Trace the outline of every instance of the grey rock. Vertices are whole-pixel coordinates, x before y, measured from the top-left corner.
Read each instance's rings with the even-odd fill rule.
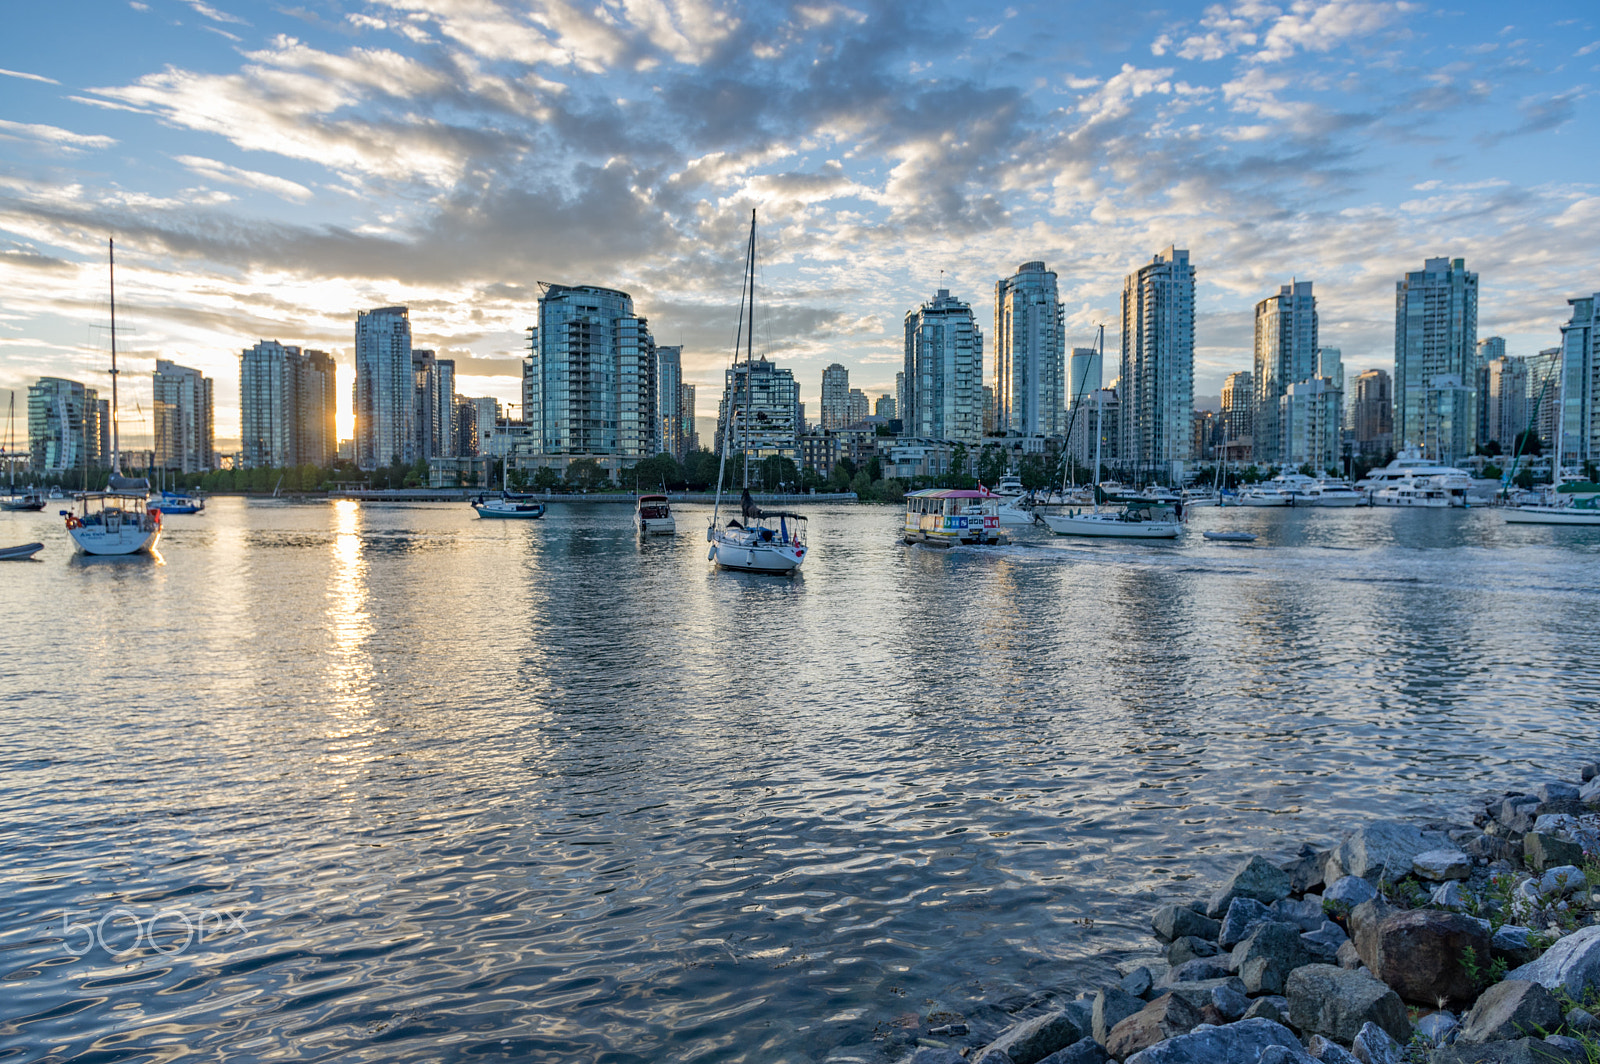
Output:
[[[1333,964],[1338,963],[1338,953],[1341,946],[1350,942],[1349,937],[1341,927],[1331,921],[1324,920],[1318,930],[1301,934],[1301,940],[1314,962]]]
[[[1568,864],[1551,867],[1538,877],[1537,886],[1539,893],[1548,896],[1568,896],[1588,885],[1584,872],[1575,865]]]
[[[1419,854],[1413,858],[1411,870],[1420,878],[1433,881],[1462,880],[1469,878],[1472,866],[1470,856],[1459,850],[1450,848],[1430,850]]]
[[[1043,1059],[1039,1064],[1107,1064],[1111,1059],[1093,1038],[1085,1038]]]
[[[1302,932],[1318,930],[1325,918],[1321,895],[1310,895],[1300,899],[1283,899],[1273,903],[1269,908],[1280,921],[1296,925]]]
[[[1358,1064],[1355,1057],[1336,1043],[1332,1042],[1320,1035],[1313,1035],[1308,1044],[1308,1053],[1314,1059],[1327,1064]]]
[[[1533,788],[1532,793],[1542,803],[1578,799],[1581,788],[1573,784],[1561,781],[1552,781],[1539,784]]]
[[[1144,966],[1140,966],[1122,978],[1120,988],[1123,992],[1138,998],[1144,998],[1148,995],[1154,984],[1154,979],[1149,968]]]
[[[1127,1058],[1126,1064],[1223,1064],[1227,1062],[1258,1062],[1263,1052],[1273,1046],[1299,1052],[1299,1040],[1284,1026],[1265,1019],[1252,1019],[1220,1026],[1204,1027],[1148,1048]]]
[[[1276,918],[1276,914],[1266,905],[1256,900],[1245,898],[1237,898],[1232,901],[1221,924],[1217,943],[1224,949],[1231,949],[1251,934],[1255,928]]]
[[[1458,1042],[1464,1044],[1475,1044],[1511,1040],[1553,1029],[1560,1025],[1562,1017],[1560,1006],[1548,990],[1536,983],[1519,979],[1508,979],[1488,988],[1463,1020]]]
[[[1545,1036],[1544,1041],[1547,1045],[1572,1053],[1584,1053],[1584,1044],[1579,1039],[1560,1034],[1553,1034]]]
[[[1551,868],[1571,865],[1582,860],[1582,848],[1577,844],[1548,833],[1530,831],[1524,837],[1525,859],[1530,867],[1541,872]]]
[[[1251,1005],[1250,999],[1231,985],[1224,985],[1212,989],[1211,1002],[1225,1019],[1231,1022],[1243,1018]]]
[[[1238,977],[1230,977],[1190,981],[1173,984],[1162,989],[1179,997],[1198,1013],[1208,1006],[1214,1007],[1214,994],[1220,988],[1226,988],[1242,995],[1246,992],[1244,984]]]
[[[1496,818],[1502,824],[1514,832],[1521,834],[1531,830],[1540,801],[1536,796],[1510,796],[1501,803]]]
[[[1600,779],[1590,778],[1580,790],[1579,800],[1588,805],[1600,804]]]
[[[1225,978],[1233,974],[1228,962],[1229,957],[1225,955],[1211,958],[1197,958],[1174,967],[1167,972],[1158,983],[1158,989],[1199,981]]]
[[[1220,929],[1219,923],[1186,907],[1174,905],[1166,905],[1157,909],[1152,915],[1152,929],[1164,939],[1171,941],[1181,937],[1196,937],[1215,940]]]
[[[1581,1000],[1586,989],[1592,987],[1600,987],[1600,925],[1592,925],[1580,929],[1558,941],[1535,960],[1509,972],[1506,978],[1536,982],[1549,989],[1564,988],[1573,998]]]
[[[1090,1034],[1092,1022],[1092,995],[1085,994],[1064,1006],[1064,1010],[1077,1024],[1079,1028],[1086,1035]]]
[[[983,1055],[997,1050],[1004,1053],[1014,1064],[1035,1064],[1049,1055],[1078,1041],[1087,1034],[1073,1015],[1065,1010],[1058,1010],[1020,1023],[1006,1030],[994,1041],[984,1048]]]
[[[1137,1013],[1124,1019],[1111,1031],[1105,1045],[1106,1052],[1114,1058],[1123,1061],[1158,1043],[1185,1034],[1200,1023],[1200,1014],[1176,994],[1168,993],[1149,1003]]]
[[[1404,1001],[1421,1005],[1433,1005],[1442,999],[1459,1004],[1470,1003],[1478,994],[1477,978],[1461,962],[1468,948],[1481,960],[1490,956],[1491,942],[1487,924],[1463,914],[1421,909],[1391,914],[1383,920],[1374,936],[1357,935],[1355,940],[1364,962],[1376,977],[1394,989]]]
[[[1213,957],[1218,956],[1221,951],[1214,941],[1192,936],[1184,936],[1174,940],[1167,950],[1167,959],[1171,965],[1178,966],[1196,958]]]
[[[1383,1030],[1376,1025],[1369,1022],[1363,1026],[1352,1045],[1352,1055],[1362,1064],[1403,1064],[1403,1048]]]
[[[947,1047],[924,1046],[917,1049],[910,1057],[905,1060],[904,1064],[967,1064],[966,1058],[957,1050]]]
[[[1464,891],[1459,881],[1451,880],[1440,884],[1430,895],[1430,904],[1440,908],[1458,912],[1467,909],[1467,899]]]
[[[1289,875],[1259,855],[1253,855],[1240,865],[1211,897],[1207,906],[1207,915],[1214,918],[1222,916],[1236,898],[1248,898],[1268,905],[1289,895],[1291,883]]]
[[[1580,771],[1580,779],[1585,782],[1588,782],[1600,775],[1600,762],[1592,762],[1583,766]]]
[[[1363,963],[1354,942],[1348,940],[1337,949],[1336,962],[1339,967],[1348,970],[1352,970],[1363,967]]]
[[[1565,1023],[1568,1029],[1575,1032],[1588,1035],[1592,1037],[1600,1033],[1600,1020],[1583,1008],[1574,1008],[1566,1014]]]
[[[1521,861],[1523,854],[1523,849],[1520,835],[1515,840],[1487,834],[1483,834],[1462,844],[1463,851],[1473,858],[1491,861]]]
[[[1347,929],[1363,961],[1370,968],[1376,953],[1380,928],[1384,920],[1393,914],[1393,910],[1383,898],[1379,897],[1362,903],[1351,910],[1346,920]]]
[[[1314,1064],[1315,1058],[1310,1057],[1307,1053],[1280,1046],[1270,1046],[1261,1052],[1255,1064]]]
[[[1297,856],[1279,866],[1290,877],[1290,893],[1295,894],[1304,894],[1314,890],[1323,884],[1323,872],[1327,858],[1331,854],[1332,850],[1318,850],[1308,845],[1303,844]]]
[[[1507,924],[1495,931],[1491,942],[1492,958],[1501,958],[1506,960],[1508,964],[1519,966],[1536,959],[1540,951],[1530,942],[1531,930],[1526,927]]]
[[[1479,1045],[1457,1045],[1435,1050],[1429,1058],[1429,1064],[1585,1064],[1585,1057],[1535,1038],[1525,1038],[1514,1041],[1508,1041]]]
[[[1273,922],[1262,925],[1234,949],[1231,956],[1231,965],[1238,973],[1248,993],[1282,993],[1288,976],[1294,969],[1310,963],[1312,959],[1296,928],[1287,924]]]
[[[1335,863],[1343,873],[1373,880],[1384,877],[1395,881],[1410,872],[1413,860],[1418,855],[1436,847],[1445,840],[1441,833],[1423,831],[1415,825],[1397,821],[1378,821],[1360,828],[1341,844],[1330,859],[1330,869]]]
[[[1141,1010],[1145,1004],[1141,999],[1117,989],[1098,991],[1093,998],[1089,1033],[1094,1041],[1103,1046],[1106,1042],[1112,1029],[1124,1019]]]
[[[1278,995],[1267,995],[1252,1000],[1244,1015],[1245,1019],[1263,1018],[1280,1023],[1288,1023],[1288,1003],[1286,998]]]
[[[1352,909],[1359,904],[1377,897],[1377,891],[1371,883],[1359,876],[1344,876],[1330,884],[1325,890],[1323,896],[1324,900],[1340,902]]]
[[[1430,1045],[1435,1047],[1444,1045],[1451,1041],[1460,1026],[1459,1020],[1452,1013],[1445,1011],[1437,1011],[1423,1018],[1415,1025],[1415,1034]]]
[[[1411,1032],[1404,1005],[1395,992],[1369,975],[1327,965],[1308,965],[1296,969],[1288,976],[1286,993],[1290,1006],[1290,1019],[1294,1026],[1308,1034],[1321,1034],[1340,1042],[1351,1042],[1367,1022],[1374,1022],[1399,1042],[1409,1042]]]
[[[1014,1064],[1011,1058],[1003,1050],[986,1048],[973,1053],[974,1064]],[[860,1059],[865,1061],[864,1057]]]

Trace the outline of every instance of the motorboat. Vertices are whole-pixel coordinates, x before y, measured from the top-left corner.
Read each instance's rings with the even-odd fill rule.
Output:
[[[1387,483],[1371,493],[1371,504],[1376,507],[1447,508],[1464,505],[1464,501],[1456,501],[1445,487],[1433,477],[1405,478]]]
[[[1000,545],[1008,541],[1001,529],[1000,505],[995,495],[981,490],[957,489],[926,489],[907,494],[903,538],[909,544],[922,543],[938,547],[962,545]]]
[[[1118,509],[1085,511],[1074,509],[1040,515],[1040,520],[1054,533],[1060,535],[1151,539],[1172,539],[1177,537],[1182,527],[1174,508],[1156,503],[1130,503]]]
[[[165,515],[190,515],[202,513],[205,508],[205,502],[201,496],[162,490],[153,500],[153,505]]]
[[[1472,479],[1469,472],[1422,456],[1415,447],[1407,447],[1385,467],[1373,470],[1354,486],[1368,492],[1374,506],[1441,506],[1465,507]],[[1435,501],[1440,498],[1445,500],[1442,504]]]
[[[1185,491],[1180,498],[1186,510],[1208,507],[1214,507],[1220,504],[1218,493],[1207,489]]]
[[[1292,493],[1283,491],[1280,486],[1269,482],[1263,482],[1246,486],[1240,489],[1233,504],[1242,507],[1289,507],[1294,505],[1296,496]]]
[[[44,547],[43,543],[38,542],[8,547],[0,548],[0,561],[10,561],[29,560]]]
[[[1353,507],[1367,505],[1368,497],[1344,480],[1317,479],[1304,489],[1304,503],[1315,507],[1328,508]]]
[[[634,520],[637,533],[642,536],[651,535],[673,535],[676,531],[676,522],[671,512],[669,498],[663,493],[637,496]]]
[[[1025,527],[1035,523],[1033,504],[1029,494],[1017,497],[1005,499],[998,504],[995,511],[1001,527]]]
[[[1252,533],[1241,531],[1206,531],[1201,534],[1207,540],[1221,542],[1254,542],[1258,537]]]
[[[1021,497],[1025,491],[1020,476],[1012,474],[1006,474],[1000,478],[999,482],[992,490],[992,494],[1003,499],[1009,499]]]
[[[27,491],[0,498],[0,510],[12,512],[40,512],[46,507],[46,498],[37,491]]]
[[[480,494],[478,498],[472,501],[471,505],[480,518],[511,519],[538,519],[544,515],[546,508],[542,503],[529,502],[503,495],[497,498],[493,498]]]

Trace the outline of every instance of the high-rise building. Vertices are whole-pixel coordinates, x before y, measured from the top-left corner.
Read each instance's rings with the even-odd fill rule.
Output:
[[[198,371],[158,359],[153,376],[153,412],[155,465],[160,469],[188,473],[208,471],[213,468],[214,438],[213,413],[213,382]]]
[[[1118,395],[1114,389],[1099,389],[1084,394],[1067,440],[1067,455],[1083,467],[1088,468],[1093,464],[1097,441],[1102,463],[1109,466],[1117,462],[1119,407]]]
[[[841,364],[833,363],[824,369],[822,376],[820,411],[820,428],[827,430],[841,428],[850,422],[849,412],[850,392],[847,369]]]
[[[983,406],[982,429],[983,435],[988,436],[996,434],[998,421],[998,402],[996,393],[994,388],[988,385],[984,385],[982,390],[983,396]]]
[[[891,395],[885,393],[877,397],[874,406],[874,415],[887,421],[896,419],[896,401]]]
[[[1547,452],[1553,451],[1561,407],[1561,369],[1563,348],[1558,346],[1541,350],[1534,358],[1528,360],[1530,416],[1542,445]]]
[[[62,378],[44,377],[29,387],[27,402],[28,445],[32,470],[63,474],[83,467],[100,468],[109,462],[109,405],[99,400],[97,391],[78,382]]]
[[[1381,460],[1393,447],[1394,439],[1392,418],[1394,407],[1390,376],[1385,370],[1371,369],[1360,374],[1354,379],[1348,419],[1356,448],[1363,457],[1371,461]]]
[[[1420,448],[1425,455],[1451,464],[1473,454],[1477,428],[1476,389],[1478,274],[1466,271],[1463,259],[1428,258],[1422,270],[1407,273],[1396,285],[1394,411],[1394,431],[1400,445]]]
[[[1281,286],[1279,293],[1258,302],[1255,313],[1254,359],[1253,379],[1255,390],[1253,434],[1255,461],[1277,465],[1285,461],[1282,452],[1285,445],[1279,419],[1280,401],[1291,384],[1318,376],[1318,318],[1312,282],[1295,282]]]
[[[1340,440],[1339,395],[1328,378],[1313,377],[1290,385],[1278,401],[1279,452],[1276,461],[1285,467],[1297,468],[1308,464],[1315,473],[1338,468],[1340,460]]]
[[[1522,359],[1502,355],[1488,362],[1485,368],[1487,402],[1484,442],[1497,442],[1505,453],[1512,452],[1517,435],[1528,428],[1528,366]]]
[[[769,456],[778,455],[799,462],[801,458],[798,441],[800,412],[798,385],[790,369],[777,367],[773,362],[763,358],[735,364],[726,371],[724,393],[719,404],[716,452],[721,453],[729,428],[730,410],[733,419],[731,427],[733,454],[745,453],[753,465]]]
[[[896,374],[895,408],[897,418],[905,418],[908,409],[905,388],[905,373],[899,370]]]
[[[428,460],[455,456],[455,428],[454,361],[437,359],[434,351],[426,349],[412,349],[412,363],[414,382],[414,428],[413,451],[414,459]]]
[[[532,428],[539,454],[546,456],[588,456],[633,461],[659,453],[656,435],[656,347],[645,318],[636,314],[631,297],[625,292],[590,285],[547,285],[539,301],[538,325],[530,331],[530,358],[524,362],[524,417]]]
[[[1041,261],[1023,263],[1012,277],[997,280],[995,306],[995,432],[1012,432],[1027,436],[1060,436],[1065,430],[1066,381],[1065,376],[1064,309],[1058,298],[1057,275]]]
[[[1596,319],[1596,307],[1600,300],[1600,293],[1590,296],[1570,299],[1571,319],[1561,326],[1560,370],[1558,375],[1560,402],[1561,460],[1564,466],[1600,460],[1600,323]]]
[[[656,404],[655,417],[657,423],[656,444],[659,453],[666,453],[681,461],[684,454],[683,428],[680,404],[680,392],[682,385],[681,345],[663,345],[656,348],[656,381],[654,393],[661,400]]]
[[[402,305],[358,312],[355,328],[355,377],[353,399],[358,466],[366,471],[399,462],[407,465],[416,461],[416,385],[412,354],[412,341],[407,308]]]
[[[701,449],[701,443],[695,420],[696,400],[696,385],[685,383],[680,386],[678,404],[682,450],[681,458],[686,457],[690,452]]]
[[[1254,460],[1253,444],[1255,401],[1253,371],[1236,371],[1225,379],[1221,395],[1221,411],[1224,439],[1224,458],[1235,461]]]
[[[477,454],[484,453],[483,448],[484,443],[493,433],[496,423],[504,417],[499,401],[491,397],[474,397],[468,400],[472,408],[475,425],[474,434],[477,441]]]
[[[476,405],[477,399],[458,395],[455,398],[454,427],[454,441],[453,454],[460,457],[473,457],[479,453],[478,415]]]
[[[1125,279],[1122,301],[1122,331],[1119,376],[1119,462],[1125,466],[1178,474],[1189,455],[1193,401],[1195,268],[1190,264],[1188,251],[1169,247]]]
[[[240,375],[241,458],[244,468],[282,468],[308,464],[324,467],[332,466],[337,452],[335,362],[330,354],[264,340],[241,352]]]
[[[905,320],[904,373],[904,401],[900,408],[904,435],[978,444],[982,436],[982,386],[983,340],[970,306],[950,296],[948,289],[939,289],[934,299],[907,313]]]
[[[844,426],[857,425],[870,415],[870,408],[868,398],[860,388],[850,388],[847,397],[847,415]]]
[[[1086,400],[1096,391],[1101,389],[1103,382],[1103,360],[1100,352],[1094,348],[1074,347],[1071,354],[1067,385],[1067,399],[1069,408],[1078,405],[1078,395],[1084,396]]]
[[[1490,433],[1491,410],[1490,385],[1490,363],[1506,357],[1505,339],[1501,337],[1493,336],[1478,341],[1476,347],[1475,381],[1477,406],[1477,418],[1476,443],[1482,445],[1497,437]]]

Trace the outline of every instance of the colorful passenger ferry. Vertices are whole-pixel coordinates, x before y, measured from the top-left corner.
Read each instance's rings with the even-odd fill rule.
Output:
[[[906,494],[905,499],[907,506],[903,534],[906,543],[926,543],[932,546],[945,547],[966,544],[996,545],[1009,542],[1002,531],[998,507],[1001,500],[987,491],[959,489],[927,489]]]

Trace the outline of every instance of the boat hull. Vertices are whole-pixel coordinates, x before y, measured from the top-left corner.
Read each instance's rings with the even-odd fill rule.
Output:
[[[1241,497],[1231,505],[1242,507],[1268,508],[1292,507],[1296,501],[1288,497]]]
[[[953,534],[933,533],[910,529],[904,530],[903,539],[906,544],[924,544],[936,547],[951,547],[965,545],[1004,545],[1008,539],[995,528],[982,530],[963,530],[962,534]]]
[[[1158,539],[1172,539],[1178,536],[1181,526],[1172,522],[1150,521],[1126,521],[1115,515],[1072,515],[1046,514],[1041,518],[1053,533],[1060,535],[1115,538]]]
[[[1567,525],[1572,526],[1600,526],[1600,510],[1576,510],[1564,507],[1520,507],[1503,510],[1503,517],[1507,524]]]
[[[84,554],[102,556],[120,556],[154,551],[161,535],[160,525],[146,533],[129,521],[116,530],[108,530],[95,524],[68,529],[78,551]]]
[[[798,570],[804,559],[804,549],[792,545],[774,544],[754,544],[722,540],[713,542],[712,547],[713,559],[720,568],[738,571],[774,574],[784,574]]]
[[[0,510],[11,512],[41,512],[45,507],[46,503],[42,499],[28,502],[0,501]]]
[[[1363,505],[1365,501],[1360,495],[1341,495],[1329,497],[1323,496],[1314,497],[1309,500],[1309,505],[1319,508],[1349,508]]]
[[[1375,507],[1443,509],[1455,508],[1463,505],[1449,499],[1405,497],[1384,497],[1381,492],[1374,495],[1371,505]]]
[[[636,527],[639,535],[673,535],[677,533],[675,519],[669,518],[642,519],[636,520]]]
[[[540,505],[516,509],[488,504],[472,503],[473,507],[480,518],[491,519],[516,519],[529,520],[541,518],[546,510]]]
[[[29,560],[35,554],[43,549],[43,543],[32,543],[4,548],[0,548],[0,561],[21,560]]]

